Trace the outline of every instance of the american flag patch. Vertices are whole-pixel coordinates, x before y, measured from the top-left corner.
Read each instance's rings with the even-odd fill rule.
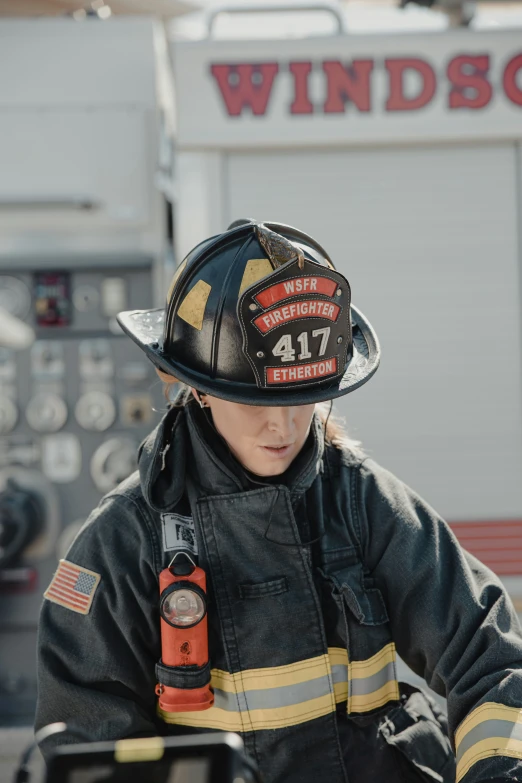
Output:
[[[89,612],[95,592],[102,577],[98,573],[91,571],[66,560],[62,559],[54,576],[48,588],[44,594],[44,598],[77,612],[85,615]]]

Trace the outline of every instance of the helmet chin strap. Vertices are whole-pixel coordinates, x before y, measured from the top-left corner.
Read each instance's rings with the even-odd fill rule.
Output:
[[[204,401],[201,396],[205,396],[207,395],[202,395],[202,393],[193,388],[191,388],[192,393],[194,397],[198,403],[201,409],[202,408],[208,408],[210,407],[207,402],[206,404]]]
[[[330,400],[330,405],[328,413],[326,419],[325,419],[323,428],[324,432],[324,440],[326,444],[327,436],[327,428],[330,416],[332,412],[333,404],[333,399]]]

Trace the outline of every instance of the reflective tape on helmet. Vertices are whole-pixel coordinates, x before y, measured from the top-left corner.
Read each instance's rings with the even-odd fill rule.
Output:
[[[349,663],[346,649],[330,648],[329,654],[284,666],[247,670],[233,674],[219,670],[211,670],[211,681],[215,702],[211,708],[200,713],[158,711],[161,718],[167,723],[240,732],[267,729],[275,729],[298,724],[326,715],[336,710],[336,706],[346,701],[351,690],[356,713],[369,711],[399,697],[397,682],[388,664],[396,659],[394,645],[389,645],[367,661]],[[355,683],[349,683],[349,671],[355,672]],[[383,687],[382,680],[388,676],[393,678],[385,681]],[[367,677],[361,676],[365,670],[369,673]]]
[[[480,760],[496,756],[505,756],[513,758],[522,759],[522,709],[491,702],[487,702],[481,705],[470,713],[457,729],[455,736],[457,768],[456,782],[460,781],[474,764]]]
[[[271,263],[268,258],[262,258],[260,259],[251,259],[247,261],[244,271],[239,290],[238,297],[242,294],[245,289],[259,280],[273,272],[273,268]]]
[[[208,299],[212,289],[210,285],[203,280],[199,280],[189,292],[188,292],[178,308],[177,315],[187,323],[199,331],[202,329]]]

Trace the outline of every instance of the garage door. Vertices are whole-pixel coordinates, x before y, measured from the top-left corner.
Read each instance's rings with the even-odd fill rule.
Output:
[[[394,149],[235,153],[226,158],[225,198],[229,220],[244,216],[286,222],[310,232],[329,252],[352,286],[353,301],[369,317],[381,339],[383,364],[370,384],[336,402],[336,410],[345,418],[350,434],[361,440],[370,454],[416,489],[449,520],[522,518],[522,466],[520,298],[517,227],[517,180],[515,144],[483,146],[441,146]]]

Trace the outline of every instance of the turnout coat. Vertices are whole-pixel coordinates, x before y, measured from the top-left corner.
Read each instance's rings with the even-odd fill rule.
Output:
[[[139,470],[102,500],[67,553],[66,562],[97,579],[81,612],[51,591],[43,605],[39,634],[39,693],[36,727],[58,720],[74,723],[99,741],[139,735],[228,730],[238,732],[268,783],[359,783],[423,781],[478,783],[522,780],[522,633],[510,601],[497,577],[462,548],[441,518],[407,486],[356,449],[325,446],[322,427],[315,417],[306,446],[282,479],[254,480],[225,451],[195,402],[172,408],[140,448]],[[196,547],[199,564],[207,573],[210,667],[215,706],[202,712],[164,713],[156,706],[156,667],[161,657],[158,574],[172,559],[171,541],[181,532],[187,545]],[[396,652],[438,693],[447,697],[448,719],[427,694],[396,680]],[[42,748],[45,755],[64,735],[49,739]]]

